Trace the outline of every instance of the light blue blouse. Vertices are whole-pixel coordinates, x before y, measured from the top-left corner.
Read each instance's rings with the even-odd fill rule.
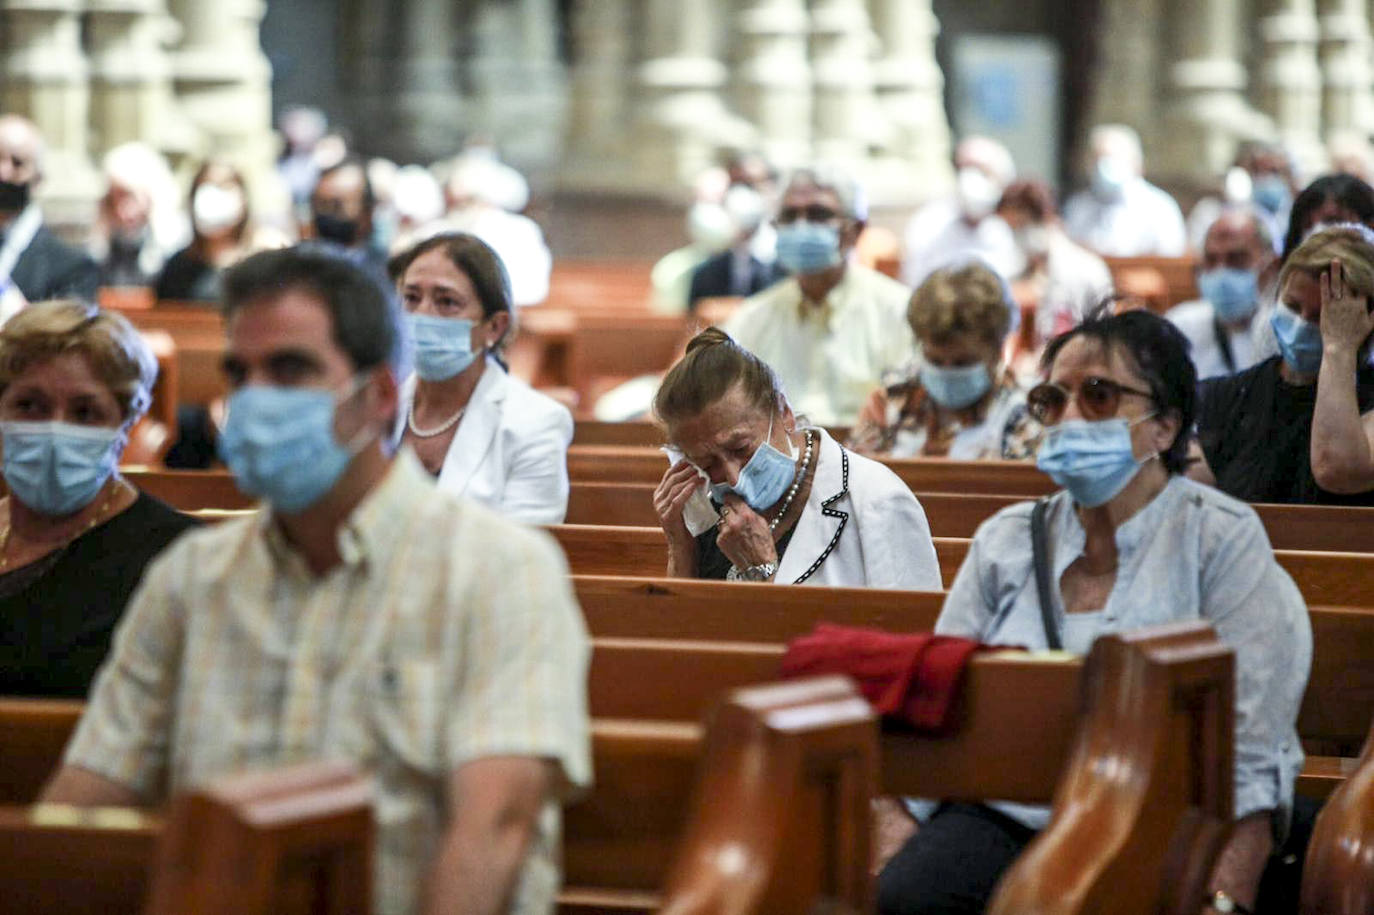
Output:
[[[1222,641],[1236,651],[1235,817],[1273,808],[1281,811],[1275,825],[1284,830],[1295,780],[1304,760],[1295,725],[1311,664],[1312,636],[1306,605],[1295,584],[1275,560],[1267,535],[1255,511],[1244,503],[1182,477],[1173,477],[1159,495],[1117,529],[1118,565],[1116,582],[1099,618],[1099,635],[1175,621],[1201,619],[1211,624]],[[1031,501],[1004,508],[978,528],[935,627],[935,632],[1039,649],[1047,648],[1033,569],[1030,532]],[[1052,495],[1046,515],[1053,582],[1081,554],[1087,537],[1067,491]],[[1065,632],[1065,612],[1056,586],[1054,610]],[[1043,827],[1044,818],[1018,815],[1028,826]]]

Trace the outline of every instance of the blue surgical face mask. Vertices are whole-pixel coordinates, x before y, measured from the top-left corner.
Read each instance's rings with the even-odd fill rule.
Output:
[[[798,220],[777,228],[776,253],[778,263],[790,273],[803,275],[817,273],[838,265],[841,261],[839,229],[829,224]]]
[[[1252,190],[1252,199],[1259,206],[1271,214],[1278,214],[1290,203],[1290,190],[1286,182],[1280,175],[1272,174],[1267,174],[1254,179]]]
[[[120,429],[101,426],[85,426],[59,422],[13,422],[0,422],[0,437],[3,441],[3,476],[13,496],[34,512],[50,516],[68,516],[91,503],[114,471],[119,457]]]
[[[1228,268],[1217,268],[1199,274],[1198,283],[1201,294],[1213,307],[1218,318],[1225,323],[1237,323],[1248,320],[1256,312],[1258,299],[1258,282],[1256,271]]]
[[[244,493],[266,499],[275,509],[288,513],[297,513],[316,503],[334,487],[351,460],[377,433],[365,429],[348,446],[338,443],[333,432],[337,396],[330,390],[255,385],[239,389],[229,398],[226,424],[218,440],[218,451]],[[365,381],[360,379],[341,400],[355,395]]]
[[[1095,163],[1091,179],[1091,191],[1100,200],[1107,202],[1118,201],[1123,198],[1125,186],[1130,177],[1129,167],[1121,160],[1112,156],[1103,156]]]
[[[1135,459],[1130,430],[1133,423],[1122,418],[1094,421],[1075,419],[1067,420],[1047,429],[1037,455],[1037,466],[1071,494],[1077,503],[1088,508],[1103,505],[1119,494],[1134,477],[1145,461]],[[1151,414],[1135,422],[1150,418]]]
[[[419,314],[406,314],[414,343],[415,369],[420,378],[426,381],[442,381],[455,377],[469,367],[476,357],[471,345],[471,333],[475,323],[468,319],[443,317]]]
[[[954,367],[941,367],[926,363],[920,367],[919,376],[922,385],[936,404],[947,409],[958,410],[971,406],[982,398],[991,387],[991,378],[985,363]]]
[[[1271,326],[1275,334],[1283,359],[1290,369],[1301,374],[1316,374],[1320,369],[1323,347],[1319,325],[1306,320],[1284,304],[1279,304],[1274,308],[1271,318]]]
[[[770,444],[772,420],[765,438],[739,473],[737,481],[734,485],[727,483],[711,484],[711,496],[718,502],[723,502],[725,495],[732,492],[738,495],[755,511],[762,511],[781,500],[793,481],[796,473],[796,458],[782,453]]]

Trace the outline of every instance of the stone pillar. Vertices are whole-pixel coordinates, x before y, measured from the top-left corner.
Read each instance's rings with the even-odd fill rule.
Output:
[[[913,190],[918,197],[938,195],[952,184],[951,134],[943,96],[944,78],[935,56],[935,43],[939,30],[939,23],[931,7],[931,0],[877,0],[872,4],[875,28],[882,45],[875,72],[878,101],[890,127],[885,148],[890,156],[901,161],[907,173],[919,177]]]
[[[1262,46],[1260,73],[1261,107],[1274,121],[1279,137],[1294,151],[1304,171],[1316,172],[1325,166],[1326,158],[1320,137],[1321,109],[1321,73],[1317,64],[1316,47],[1319,34],[1313,0],[1265,0],[1264,13],[1259,23]]]
[[[736,104],[742,115],[759,130],[761,149],[769,159],[783,168],[803,164],[812,158],[811,139],[812,109],[811,80],[807,36],[809,25],[805,0],[745,0],[738,15],[737,39],[741,49],[741,59],[736,71]]]
[[[1125,123],[1135,128],[1149,147],[1158,134],[1156,119],[1159,106],[1163,38],[1155,38],[1165,15],[1163,0],[1102,0],[1097,55],[1090,115],[1084,126],[1085,131],[1097,123]]]
[[[472,120],[475,129],[495,139],[503,157],[523,170],[540,169],[551,165],[557,160],[566,98],[564,69],[556,54],[557,10],[553,0],[515,0],[505,3],[485,3],[478,12],[474,29],[473,56],[468,65],[476,99]]]
[[[1371,99],[1371,83],[1374,79],[1370,64],[1371,45],[1368,12],[1363,0],[1321,0],[1319,5],[1320,19],[1320,61],[1323,90],[1322,101],[1323,128],[1328,135],[1335,131],[1356,131],[1367,135],[1374,130],[1374,103]]]
[[[172,61],[166,47],[174,42],[178,29],[166,11],[164,0],[87,0],[87,27],[91,75],[90,123],[94,156],[122,143],[140,140],[168,153],[185,153],[194,143],[192,128],[177,116],[172,89]]]
[[[633,19],[630,0],[582,0],[572,8],[573,64],[571,76],[571,93],[566,140],[568,154],[563,171],[563,182],[570,186],[592,188],[616,184],[620,163],[626,158],[630,107],[627,88],[632,77],[631,60],[631,31]]]
[[[814,88],[813,153],[817,159],[840,164],[851,169],[859,168],[867,158],[870,147],[886,137],[886,124],[877,108],[874,87],[873,61],[877,45],[864,0],[814,0],[811,16],[811,56]]]
[[[174,84],[180,106],[204,139],[204,152],[223,156],[245,171],[258,209],[269,201],[275,204],[273,164],[277,149],[271,118],[270,66],[260,45],[259,26],[266,7],[263,0],[171,0],[171,9],[182,28],[182,42],[173,56]]]
[[[1248,76],[1241,60],[1240,38],[1245,20],[1242,0],[1174,0],[1167,20],[1171,25],[1168,47],[1171,53],[1166,72],[1164,129],[1156,139],[1149,164],[1150,170],[1177,181],[1221,175],[1232,162],[1239,140],[1267,138],[1273,134],[1273,124],[1249,106],[1244,96]]]
[[[89,158],[88,133],[89,95],[89,67],[81,46],[80,0],[0,0],[0,24],[4,38],[0,107],[5,112],[26,116],[36,124],[47,142],[44,180],[39,190],[48,220],[59,225],[89,224],[98,190],[98,180]]]
[[[721,96],[728,70],[715,54],[717,31],[716,0],[687,3],[677,0],[645,0],[643,25],[644,59],[636,76],[640,94],[634,149],[638,178],[649,189],[688,186],[701,171],[713,164],[721,146],[746,143],[752,138],[746,126],[730,114]]]

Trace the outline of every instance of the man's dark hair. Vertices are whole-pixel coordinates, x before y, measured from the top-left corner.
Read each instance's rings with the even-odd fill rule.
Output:
[[[1135,310],[1113,315],[1108,304],[1095,309],[1076,327],[1054,338],[1046,345],[1041,366],[1048,372],[1058,354],[1071,339],[1083,337],[1096,341],[1106,350],[1124,354],[1147,384],[1156,408],[1163,414],[1173,414],[1179,421],[1179,432],[1170,447],[1159,456],[1163,465],[1170,474],[1182,473],[1187,465],[1188,443],[1195,420],[1197,377],[1196,369],[1189,354],[1190,342],[1173,323],[1149,311]]]
[[[1374,228],[1374,188],[1358,177],[1345,174],[1335,174],[1317,178],[1296,197],[1291,208],[1289,222],[1283,245],[1281,260],[1285,261],[1302,242],[1313,226],[1311,221],[1315,213],[1329,201],[1333,201],[1357,216],[1359,221]]]
[[[330,176],[347,169],[358,169],[362,179],[362,205],[365,213],[371,214],[375,208],[376,201],[374,189],[369,177],[366,163],[362,159],[351,155],[324,169],[319,174],[316,180],[316,186]]]
[[[384,364],[393,358],[399,340],[394,312],[384,292],[373,278],[346,260],[320,251],[293,247],[254,254],[227,270],[223,277],[223,313],[227,320],[247,305],[293,291],[303,291],[317,298],[330,313],[334,341],[349,357],[359,372]]]

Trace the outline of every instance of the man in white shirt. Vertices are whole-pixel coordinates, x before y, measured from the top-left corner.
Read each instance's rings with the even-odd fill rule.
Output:
[[[1168,193],[1146,181],[1143,176],[1143,155],[1139,138],[1134,130],[1124,125],[1098,125],[1091,133],[1092,163],[1089,188],[1071,196],[1064,210],[1065,227],[1072,238],[1103,256],[1130,257],[1153,255],[1174,257],[1184,255],[1186,248],[1186,231],[1183,217],[1177,203]]]
[[[1024,262],[1014,242],[1011,229],[995,212],[1004,190],[1015,179],[1016,173],[1012,156],[1005,146],[987,137],[971,136],[963,139],[956,148],[954,162],[957,172],[955,193],[928,203],[913,215],[905,230],[902,280],[914,288],[936,269],[954,262],[977,258],[986,262],[1007,280],[1021,272]]]
[[[1276,263],[1268,221],[1252,207],[1234,207],[1223,211],[1206,233],[1198,282],[1204,298],[1175,306],[1165,316],[1188,337],[1199,380],[1220,375],[1229,375],[1248,368],[1260,360],[1252,339],[1258,312],[1259,292]]]
[[[795,411],[820,425],[852,425],[870,392],[881,383],[883,372],[902,368],[914,358],[915,343],[904,314],[912,291],[907,286],[849,260],[867,214],[856,185],[849,177],[828,168],[810,168],[791,175],[776,216],[778,263],[793,275],[748,299],[723,327],[738,342],[764,360],[776,371]]]

